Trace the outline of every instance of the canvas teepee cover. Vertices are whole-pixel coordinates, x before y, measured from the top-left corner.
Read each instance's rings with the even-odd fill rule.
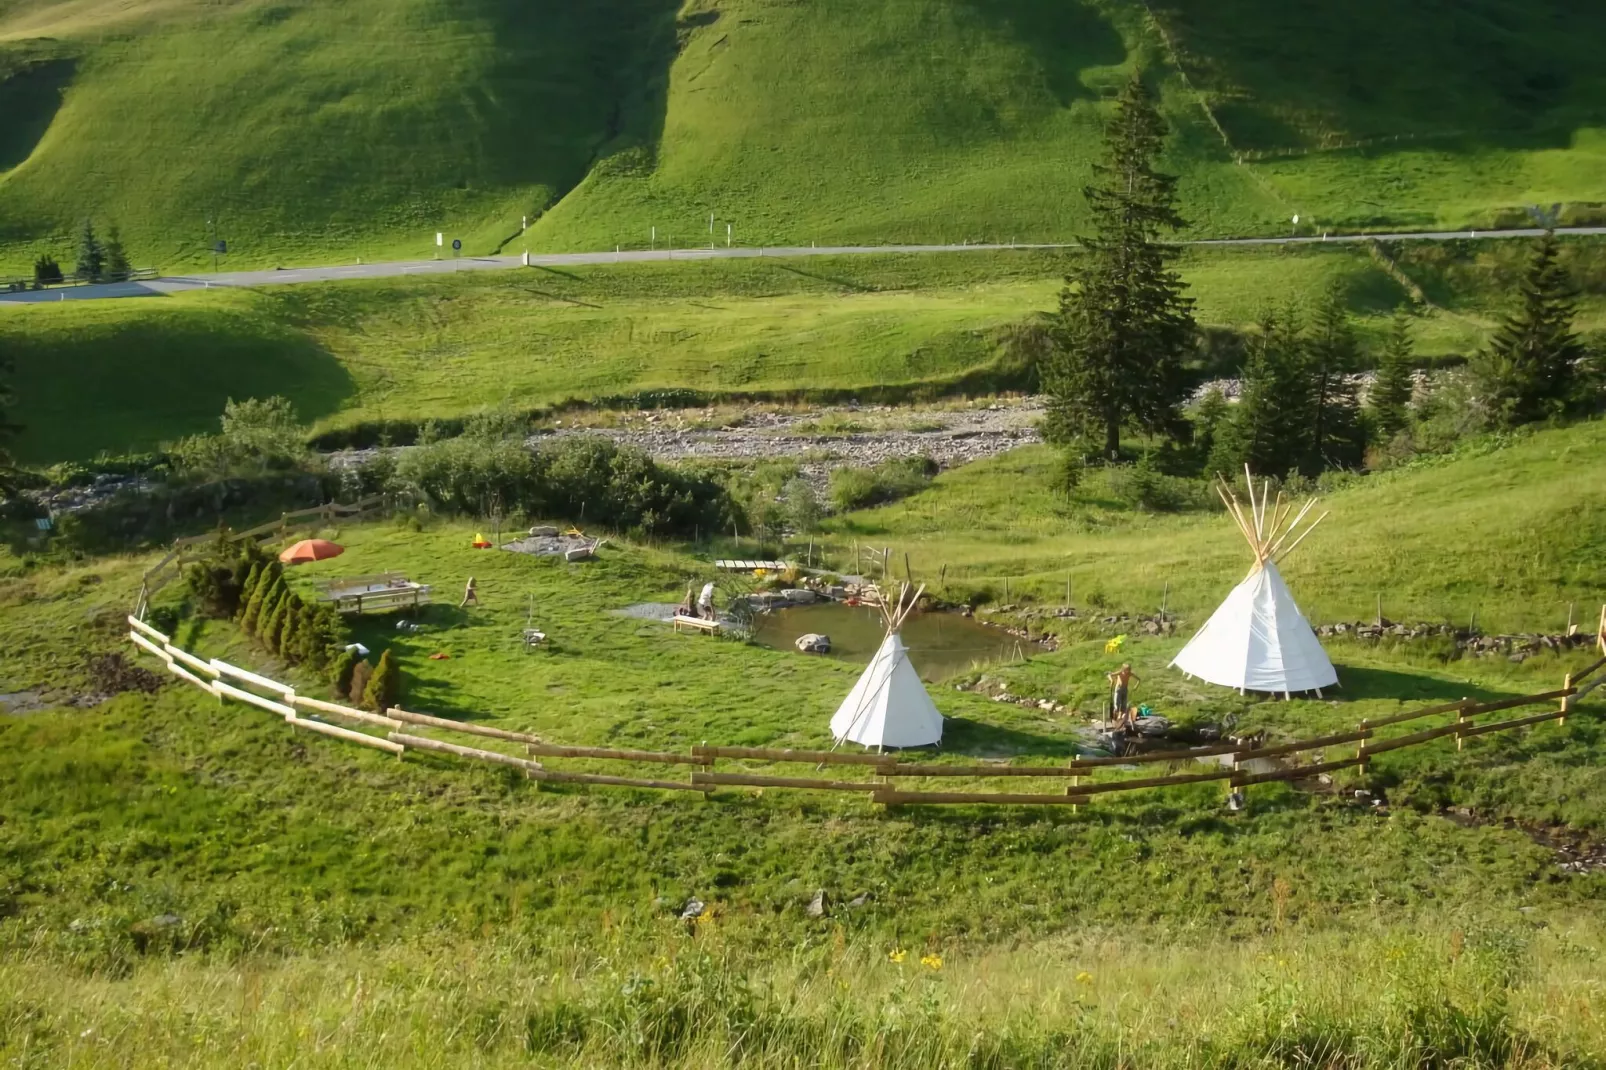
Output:
[[[1189,675],[1238,690],[1289,693],[1317,690],[1337,684],[1337,674],[1311,627],[1301,613],[1275,564],[1302,540],[1321,518],[1289,540],[1316,500],[1312,499],[1290,521],[1291,503],[1285,506],[1280,497],[1268,509],[1269,482],[1257,500],[1251,478],[1249,516],[1224,483],[1217,489],[1255,554],[1254,566],[1172,663]]]
[[[919,596],[904,606],[905,587],[900,593],[897,608],[882,607],[888,623],[886,638],[830,722],[831,733],[838,744],[846,740],[868,747],[916,747],[939,743],[942,733],[942,718],[909,660],[908,651],[897,630]]]

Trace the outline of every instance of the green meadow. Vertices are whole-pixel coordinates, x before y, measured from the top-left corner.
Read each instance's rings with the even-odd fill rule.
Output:
[[[507,770],[412,752],[403,761],[290,729],[274,716],[175,684],[82,709],[59,707],[90,687],[85,654],[128,649],[123,620],[151,554],[62,561],[0,560],[0,691],[36,691],[46,710],[0,719],[1,1052],[24,1065],[198,1065],[298,1059],[306,1065],[597,1065],[1054,1066],[1343,1065],[1592,1066],[1601,1056],[1600,873],[1567,875],[1523,827],[1597,829],[1603,812],[1598,698],[1562,724],[1380,754],[1365,774],[1339,773],[1334,794],[1254,787],[1246,814],[1227,815],[1215,783],[1113,797],[1070,814],[969,808],[880,811],[858,798],[731,788],[712,797],[533,784]],[[590,564],[473,550],[476,525],[424,517],[321,531],[349,548],[343,557],[293,571],[294,583],[390,568],[435,585],[442,598],[408,634],[381,616],[357,622],[356,638],[401,660],[408,707],[583,743],[680,750],[702,741],[816,747],[857,670],[836,662],[671,630],[615,612],[636,601],[672,601],[731,547],[614,541]],[[1021,695],[1068,702],[1060,715],[937,684],[931,691],[948,720],[940,761],[1068,757],[1113,665],[1133,661],[1143,699],[1174,718],[1224,718],[1279,739],[1323,733],[1425,702],[1520,695],[1553,687],[1592,654],[1457,660],[1434,646],[1331,643],[1344,686],[1325,700],[1268,701],[1190,684],[1165,666],[1189,630],[1242,573],[1245,555],[1219,514],[1160,524],[1110,511],[1101,531],[1055,533],[1059,549],[1102,576],[1107,610],[1150,609],[1147,589],[1119,582],[1146,545],[1188,560],[1171,593],[1184,625],[1177,638],[1134,636],[1110,654],[1103,631],[1069,632],[1059,651],[974,669]],[[1593,426],[1539,435],[1501,451],[1503,478],[1472,456],[1331,495],[1334,516],[1300,550],[1289,581],[1314,616],[1382,580],[1416,577],[1403,618],[1506,570],[1498,549],[1514,539],[1593,557],[1599,489],[1576,473],[1600,465]],[[903,503],[842,518],[840,531],[907,536],[927,508],[975,521],[981,483],[1027,485],[973,465]],[[318,690],[224,623],[191,617],[177,586],[157,600],[180,610],[176,641]],[[1497,626],[1548,625],[1547,607],[1575,594],[1569,576],[1530,574],[1502,590]],[[552,645],[526,654],[518,634],[531,614]],[[1465,529],[1482,498],[1475,554],[1441,534]],[[483,604],[455,609],[455,594],[472,574]],[[1387,796],[1383,809],[1349,797],[1360,785]],[[678,918],[690,897],[705,902],[707,921]],[[1442,807],[1471,807],[1481,822],[1447,821]],[[1034,552],[999,534],[998,555]],[[1378,554],[1394,554],[1396,573],[1378,575]],[[805,908],[824,889],[824,917]]]
[[[425,281],[405,279],[180,294],[164,298],[19,307],[0,311],[0,339],[15,353],[21,459],[38,464],[155,447],[184,435],[212,429],[226,399],[284,394],[318,432],[372,420],[458,417],[485,407],[538,408],[677,388],[710,398],[811,399],[887,387],[933,397],[1008,379],[1001,330],[1054,308],[1065,262],[1057,253],[1012,252],[601,266],[469,274]],[[1363,249],[1334,246],[1280,251],[1215,249],[1189,251],[1183,265],[1202,324],[1246,328],[1273,303],[1311,304],[1331,286],[1344,291],[1363,336],[1376,339],[1408,292]],[[1409,246],[1397,253],[1400,268],[1431,302],[1418,316],[1417,341],[1423,359],[1461,357],[1475,349],[1497,320],[1523,252],[1519,244],[1469,243],[1448,249]],[[1579,327],[1588,331],[1606,328],[1606,291],[1596,242],[1571,243],[1568,257],[1584,288]]]

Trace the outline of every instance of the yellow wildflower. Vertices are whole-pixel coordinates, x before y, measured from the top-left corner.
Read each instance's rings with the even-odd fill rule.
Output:
[[[896,964],[902,964],[905,960],[907,956],[906,950],[902,949],[895,949],[889,953],[889,960]]]
[[[1093,982],[1093,977],[1091,973],[1085,970],[1078,973],[1075,978],[1077,983],[1090,986]]]
[[[921,964],[933,970],[940,970],[943,964],[943,961],[940,955],[934,953],[923,956],[920,960]]]

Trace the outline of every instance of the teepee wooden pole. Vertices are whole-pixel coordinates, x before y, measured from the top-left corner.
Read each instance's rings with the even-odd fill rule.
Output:
[[[1216,489],[1230,515],[1238,526],[1241,533],[1253,549],[1254,541],[1251,530],[1242,512],[1241,504],[1228,488],[1223,480]]]
[[[1299,513],[1272,545],[1268,551],[1268,557],[1275,559],[1281,550],[1282,543],[1290,537],[1297,528],[1305,516],[1317,502],[1316,498],[1311,498],[1300,511]]]
[[[1246,463],[1244,467],[1245,476],[1251,510],[1254,521],[1254,531],[1258,538],[1261,522],[1258,501],[1249,465]]]
[[[1285,559],[1321,522],[1330,514],[1325,512],[1309,525],[1280,555],[1280,559]]]

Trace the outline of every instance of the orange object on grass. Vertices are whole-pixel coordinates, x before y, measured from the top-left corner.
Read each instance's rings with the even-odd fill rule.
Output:
[[[314,562],[338,556],[344,552],[344,547],[324,539],[309,539],[297,542],[280,553],[279,560],[284,563],[295,564]]]
[[[492,548],[492,543],[484,538],[482,534],[476,533],[475,537],[472,543],[473,548],[482,549]]]

